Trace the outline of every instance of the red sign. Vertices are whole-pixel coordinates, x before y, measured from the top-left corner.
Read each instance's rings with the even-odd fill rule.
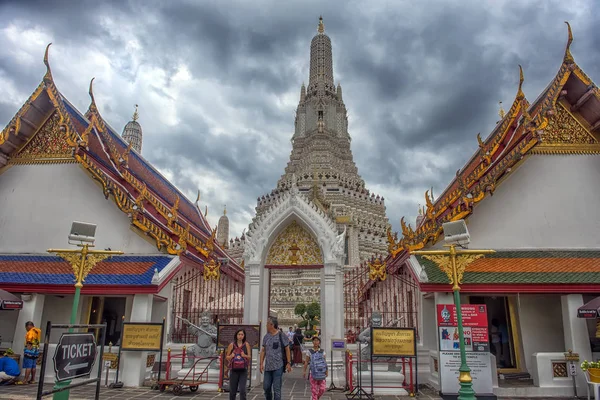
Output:
[[[487,310],[485,305],[478,305],[461,305],[463,326],[463,330],[465,345],[467,351],[476,351],[480,352],[489,351]],[[458,336],[456,308],[454,305],[437,304],[437,320],[440,337],[440,349],[445,351],[458,350]]]

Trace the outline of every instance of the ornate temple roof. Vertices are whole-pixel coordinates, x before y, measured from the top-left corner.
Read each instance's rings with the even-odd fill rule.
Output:
[[[502,181],[530,154],[600,154],[600,90],[575,62],[569,48],[574,38],[568,24],[568,40],[562,63],[556,76],[532,105],[528,102],[522,90],[524,77],[522,69],[519,65],[520,77],[517,93],[510,109],[484,141],[478,133],[479,149],[462,168],[457,171],[456,176],[438,198],[434,199],[430,191],[425,191],[425,203],[419,223],[414,229],[402,218],[402,236],[400,240],[388,231],[389,250],[392,258],[399,257],[401,252],[421,249],[429,243],[435,243],[441,235],[443,223],[468,217],[473,211],[475,205],[487,196],[491,196]]]
[[[137,152],[131,150],[134,144],[126,142],[101,116],[94,100],[92,81],[89,90],[91,103],[86,113],[82,114],[59,92],[54,83],[48,60],[48,45],[44,59],[47,71],[42,82],[31,96],[0,134],[0,167],[6,164],[78,163],[88,172],[89,176],[100,183],[104,197],[113,199],[117,206],[135,227],[154,240],[158,250],[185,258],[187,262],[196,263],[200,268],[209,258],[229,258],[229,263],[221,270],[239,281],[243,279],[243,270],[215,241],[216,229],[212,229],[198,207],[198,200],[194,204]],[[46,126],[51,129],[39,129]]]

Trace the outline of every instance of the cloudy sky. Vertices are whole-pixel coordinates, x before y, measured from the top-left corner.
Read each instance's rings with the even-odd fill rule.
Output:
[[[571,49],[576,60],[593,80],[600,84],[600,36],[596,27],[600,17],[600,3],[596,0],[518,0],[344,1],[289,0],[115,1],[1,0],[0,5],[0,125],[4,127],[42,79],[45,69],[42,61],[45,44],[53,42],[50,57],[57,88],[83,112],[89,104],[87,90],[90,79],[95,76],[95,97],[102,115],[118,132],[131,117],[135,104],[139,104],[144,137],[143,155],[193,200],[199,187],[214,225],[226,203],[233,236],[240,233],[252,218],[257,196],[272,191],[288,160],[295,112],[302,82],[308,82],[310,40],[315,33],[320,13],[333,44],[334,80],[343,86],[355,161],[370,190],[385,197],[391,225],[398,231],[401,215],[413,220],[429,186],[438,194],[477,148],[476,133],[488,136],[498,119],[498,100],[508,109],[518,88],[518,63],[523,65],[525,76],[524,91],[531,102],[558,72],[567,38],[565,19],[571,22],[575,39]]]

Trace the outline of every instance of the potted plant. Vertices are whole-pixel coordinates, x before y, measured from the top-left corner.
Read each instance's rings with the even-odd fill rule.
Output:
[[[582,371],[586,372],[587,371],[589,375],[590,379],[590,382],[599,383],[600,383],[600,361],[595,361],[590,362],[586,360],[584,360],[581,365],[581,367]]]

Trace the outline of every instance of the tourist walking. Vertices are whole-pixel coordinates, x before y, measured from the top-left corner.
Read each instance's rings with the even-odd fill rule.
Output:
[[[248,372],[251,356],[251,348],[249,344],[246,340],[246,333],[244,329],[238,329],[235,334],[232,343],[230,343],[226,351],[226,360],[230,368],[229,377],[229,400],[236,400],[236,394],[240,393],[240,400],[246,400],[246,391]]]
[[[318,336],[312,336],[313,348],[308,350],[304,362],[303,375],[305,379],[308,365],[309,367],[309,377],[311,389],[311,400],[319,400],[326,390],[326,379],[328,375],[328,370],[324,350],[320,348],[321,339]]]
[[[299,366],[303,363],[302,348],[304,341],[304,337],[300,328],[297,328],[295,333],[293,337],[293,348],[292,346],[293,354],[293,363]]]
[[[291,373],[291,358],[289,341],[286,335],[278,329],[277,319],[273,317],[269,317],[266,324],[267,332],[263,338],[262,346],[260,356],[260,372],[264,374],[263,388],[266,400],[281,400],[281,396],[282,376],[285,370]]]

